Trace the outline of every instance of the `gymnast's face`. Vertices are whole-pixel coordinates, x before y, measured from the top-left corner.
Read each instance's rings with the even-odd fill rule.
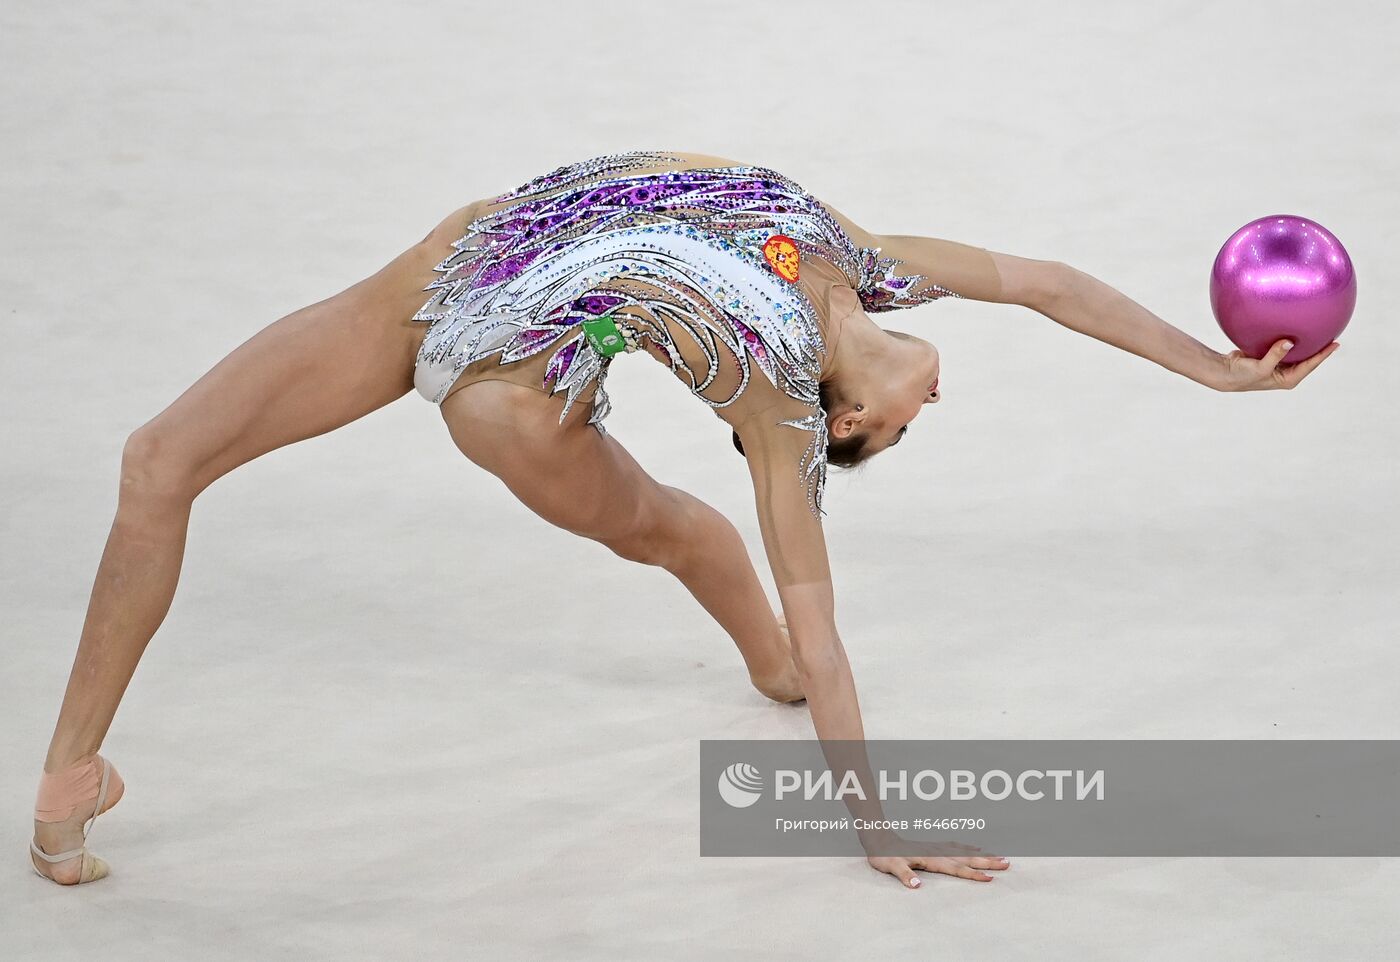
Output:
[[[937,403],[941,397],[939,385],[940,359],[937,349],[928,341],[899,331],[885,330],[888,351],[885,362],[845,393],[851,400],[832,421],[831,438],[836,441],[862,433],[867,439],[861,450],[862,456],[870,456],[901,443],[911,424],[927,405]]]

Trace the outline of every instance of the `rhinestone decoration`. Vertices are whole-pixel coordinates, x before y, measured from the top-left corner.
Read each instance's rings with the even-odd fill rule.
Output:
[[[917,274],[898,275],[895,270],[904,262],[892,257],[882,256],[880,247],[858,249],[859,273],[856,289],[863,311],[877,312],[914,307],[944,297],[962,297],[952,291],[930,282],[925,275]]]
[[[754,365],[779,390],[813,409],[810,415],[779,423],[812,433],[799,469],[812,511],[819,516],[826,473],[826,426],[819,400],[819,376],[826,351],[814,306],[794,282],[800,256],[820,256],[840,269],[870,311],[901,306],[916,277],[893,277],[894,261],[873,248],[857,248],[831,214],[799,185],[769,168],[745,165],[641,173],[682,159],[655,150],[607,154],[558,168],[493,199],[503,207],[475,219],[436,270],[441,276],[424,289],[433,293],[413,319],[431,323],[418,360],[450,364],[453,375],[432,400],[439,404],[457,375],[469,364],[495,354],[504,365],[550,350],[543,386],[566,397],[561,421],[589,385],[595,385],[593,423],[600,431],[611,406],[602,385],[612,359],[596,352],[581,332],[582,319],[612,312],[630,352],[640,349],[644,337],[659,346],[696,396],[716,409],[732,404],[749,385]],[[730,396],[716,400],[702,394],[714,384],[726,357],[738,363],[740,383]],[[689,367],[673,339],[671,325],[699,346],[704,363]]]

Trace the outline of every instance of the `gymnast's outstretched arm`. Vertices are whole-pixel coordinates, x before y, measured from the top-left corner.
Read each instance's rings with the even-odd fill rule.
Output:
[[[784,396],[757,376],[740,402],[720,412],[740,436],[752,480],[761,534],[790,634],[793,660],[825,757],[838,784],[851,772],[866,789],[864,799],[845,799],[853,817],[877,824],[883,817],[864,745],[865,735],[852,671],[836,626],[834,594],[822,524],[814,509],[810,483],[812,430],[827,431],[820,410]],[[989,882],[988,872],[1008,868],[1006,860],[990,855],[960,856],[947,849],[908,840],[886,830],[857,827],[871,866],[913,888],[921,886],[916,869]]]
[[[1293,388],[1337,349],[1335,343],[1299,363],[1287,365],[1280,363],[1293,344],[1281,339],[1259,360],[1235,350],[1224,355],[1208,347],[1101,280],[1059,261],[1025,258],[939,238],[871,233],[825,204],[857,246],[880,252],[876,259],[882,279],[861,297],[865,311],[874,312],[911,307],[945,296],[1026,306],[1063,326],[1149,360],[1205,386],[1222,392]]]

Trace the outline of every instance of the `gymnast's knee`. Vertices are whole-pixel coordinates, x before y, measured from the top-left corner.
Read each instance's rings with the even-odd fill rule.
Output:
[[[192,501],[197,492],[194,467],[180,451],[178,442],[156,419],[138,428],[130,434],[124,445],[121,458],[119,502],[121,507],[131,508],[152,502]]]
[[[742,537],[730,521],[716,509],[680,489],[662,486],[667,507],[640,536],[633,539],[629,550],[647,559],[643,563],[654,565],[682,577],[698,568],[726,557],[735,544],[742,550]]]
[[[600,539],[612,552],[629,561],[674,571],[683,565],[690,547],[690,537],[696,521],[693,504],[700,504],[683,492],[662,486],[663,496],[661,503],[642,511],[627,525]]]
[[[660,529],[649,527],[640,527],[627,533],[599,539],[609,550],[625,560],[654,567],[669,568],[675,553],[674,546],[670,544],[669,535]]]

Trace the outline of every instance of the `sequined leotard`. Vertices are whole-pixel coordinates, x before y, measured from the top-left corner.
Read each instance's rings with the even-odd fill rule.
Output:
[[[841,271],[866,311],[887,310],[954,294],[917,276],[897,276],[878,249],[857,247],[825,207],[793,181],[771,169],[749,165],[686,167],[686,158],[658,150],[605,155],[560,167],[489,201],[490,211],[474,218],[452,254],[435,268],[442,275],[427,288],[433,295],[413,319],[431,323],[416,361],[415,386],[425,398],[440,404],[464,370],[494,357],[499,365],[518,365],[546,354],[540,387],[565,396],[563,416],[592,388],[592,422],[601,431],[610,406],[602,385],[613,356],[586,335],[585,322],[610,317],[628,352],[646,348],[668,363],[699,399],[741,421],[767,411],[771,427],[808,437],[793,467],[809,510],[819,518],[826,468],[827,429],[817,390],[826,346],[815,305],[764,248],[777,234],[795,248],[797,265],[821,258]]]

